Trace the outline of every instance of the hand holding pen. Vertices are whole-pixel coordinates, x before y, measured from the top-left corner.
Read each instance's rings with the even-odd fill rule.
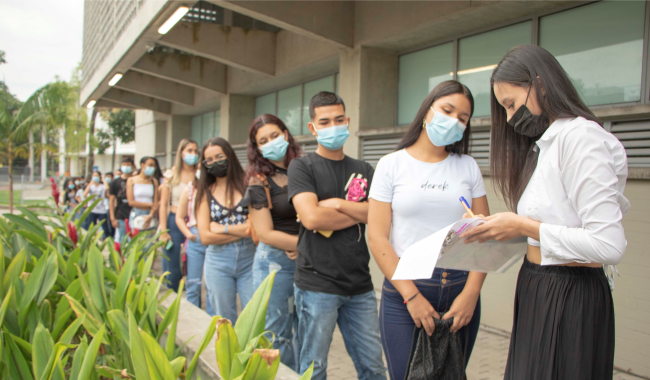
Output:
[[[463,215],[462,219],[469,218],[475,218],[482,219],[486,218],[482,214],[476,215],[473,213],[467,201],[462,195],[459,199],[461,203],[466,210],[467,212]]]

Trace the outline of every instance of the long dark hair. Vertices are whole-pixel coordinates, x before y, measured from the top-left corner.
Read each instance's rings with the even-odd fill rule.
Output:
[[[455,80],[449,80],[439,83],[425,98],[412,123],[396,149],[399,150],[412,146],[418,139],[424,130],[423,125],[423,120],[435,101],[443,97],[456,94],[462,94],[469,100],[471,107],[470,119],[474,110],[474,99],[468,87]],[[468,121],[462,139],[454,144],[448,145],[444,149],[451,154],[469,154],[469,140],[471,129],[470,121]]]
[[[210,188],[216,181],[216,177],[208,173],[207,169],[203,163],[205,150],[209,147],[213,146],[217,146],[221,147],[228,160],[226,197],[230,202],[230,206],[234,208],[234,194],[236,190],[243,196],[245,191],[244,180],[244,172],[240,163],[234,151],[229,143],[225,139],[218,137],[214,137],[205,142],[200,151],[200,177],[196,186],[195,209],[198,209],[200,202],[205,198],[207,202],[207,194],[210,193]]]
[[[289,163],[295,158],[299,157],[302,153],[300,146],[296,143],[287,127],[283,121],[277,117],[271,114],[264,114],[255,118],[249,128],[249,136],[247,145],[248,165],[245,178],[244,183],[248,183],[249,178],[257,174],[261,174],[267,177],[274,175],[274,168],[270,161],[263,156],[259,150],[256,140],[256,134],[261,127],[267,124],[273,124],[278,126],[283,133],[286,131],[288,136],[288,145],[284,164],[288,167]]]
[[[516,133],[512,127],[508,126],[506,110],[496,99],[494,92],[494,83],[506,83],[528,89],[532,86],[530,97],[535,96],[543,114],[551,120],[580,117],[599,123],[596,117],[583,102],[568,75],[553,55],[541,47],[532,45],[521,45],[513,48],[507,53],[494,70],[490,79],[491,125],[490,167],[496,189],[500,192],[510,209],[514,211],[537,165],[538,151],[534,149],[536,141],[542,136],[528,137]]]

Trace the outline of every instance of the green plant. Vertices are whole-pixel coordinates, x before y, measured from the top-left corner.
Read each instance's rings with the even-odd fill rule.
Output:
[[[169,379],[184,378],[186,358],[179,355],[180,351],[170,338],[164,351],[158,342],[166,329],[175,330],[178,319],[178,301],[168,310],[158,304],[171,294],[171,290],[159,297],[162,283],[167,273],[158,278],[152,275],[151,268],[160,244],[152,234],[140,233],[122,247],[123,254],[114,249],[111,239],[99,244],[100,226],[91,226],[87,232],[79,227],[90,211],[100,201],[86,200],[78,208],[93,202],[77,221],[72,220],[78,209],[64,215],[56,206],[52,206],[55,212],[36,214],[25,208],[19,208],[20,215],[5,214],[0,219],[0,371],[0,378],[21,379],[112,379],[131,378],[146,379]],[[156,323],[156,316],[162,320],[161,324]]]

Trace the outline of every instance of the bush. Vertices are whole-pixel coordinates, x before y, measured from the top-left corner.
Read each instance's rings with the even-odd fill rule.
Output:
[[[88,199],[70,213],[62,214],[57,206],[52,204],[53,213],[36,214],[25,208],[19,208],[20,215],[4,214],[0,221],[0,374],[5,379],[120,379],[157,380],[190,379],[197,364],[199,356],[217,331],[216,350],[221,375],[225,380],[274,379],[280,362],[279,353],[264,335],[266,309],[275,274],[271,274],[259,288],[234,327],[226,318],[214,317],[199,349],[189,363],[171,338],[163,345],[159,344],[165,331],[171,337],[175,337],[181,296],[177,297],[167,310],[159,304],[173,293],[170,289],[160,297],[160,290],[167,272],[158,277],[154,276],[151,269],[161,243],[151,232],[139,233],[116,250],[111,237],[100,243],[100,225],[91,225],[88,231],[79,228],[98,199],[75,221],[73,215],[92,200]],[[308,379],[312,376],[309,370],[303,378]]]

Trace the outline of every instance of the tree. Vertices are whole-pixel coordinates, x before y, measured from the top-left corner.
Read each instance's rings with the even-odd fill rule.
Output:
[[[113,147],[112,158],[112,166],[111,170],[114,171],[115,167],[116,146],[118,138],[123,143],[129,143],[135,140],[135,114],[133,110],[127,109],[113,109],[107,112],[105,111],[101,113],[101,117],[108,123],[108,129],[98,131],[96,135],[99,154],[103,154],[106,149],[111,146]]]
[[[5,56],[5,52],[1,50],[0,51],[0,64],[5,64],[6,62]]]
[[[24,142],[28,133],[34,124],[41,122],[47,116],[42,110],[42,105],[47,103],[48,99],[44,96],[45,92],[45,86],[35,92],[17,111],[13,110],[0,99],[0,152],[6,159],[8,163],[9,187],[9,196],[10,212],[13,213],[13,177],[12,173],[14,157],[26,156],[26,147]]]

